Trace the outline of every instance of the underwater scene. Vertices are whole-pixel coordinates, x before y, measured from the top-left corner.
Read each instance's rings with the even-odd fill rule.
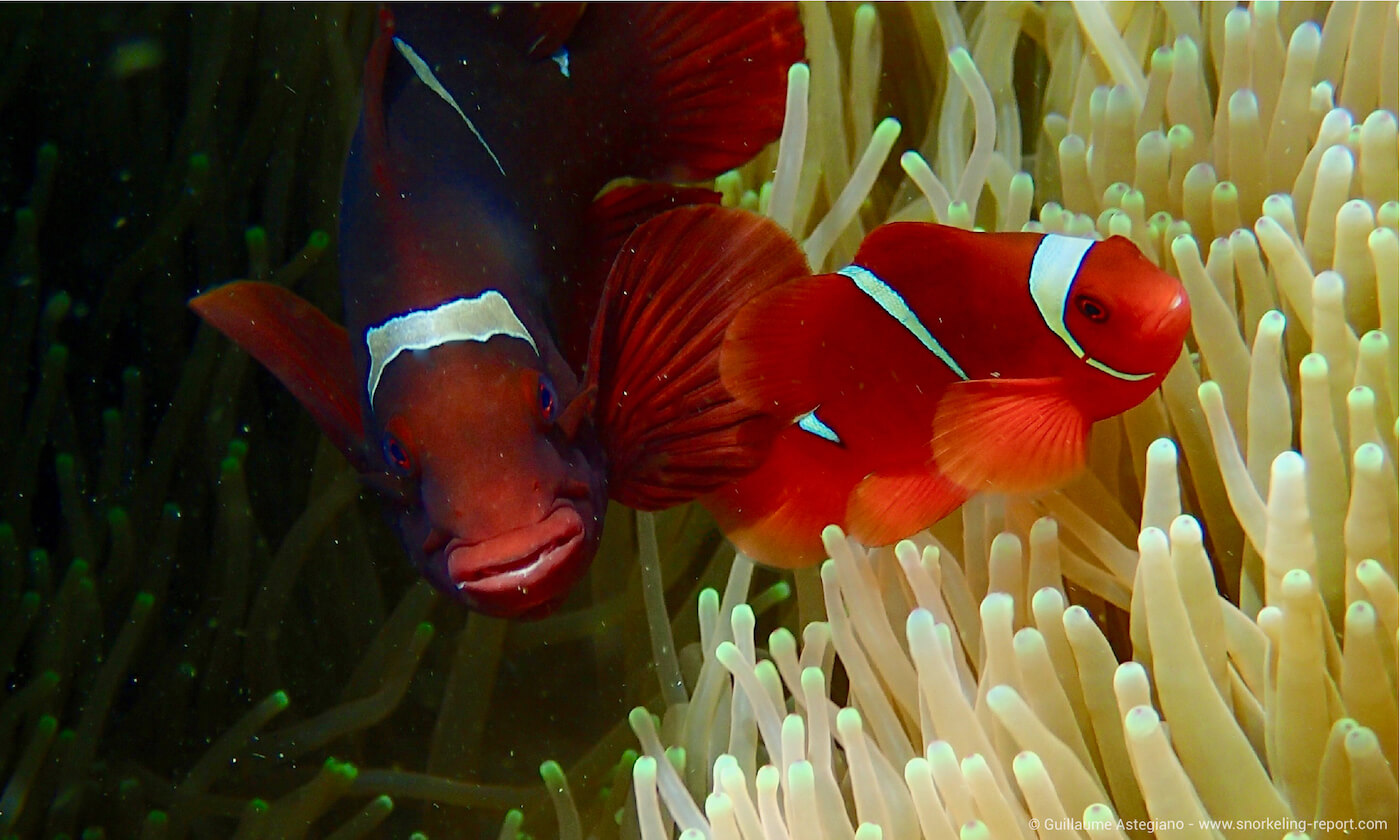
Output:
[[[632,840],[1092,840],[1395,837],[1400,828],[1398,372],[1400,297],[1400,6],[1393,2],[1011,2],[664,4],[5,4],[0,17],[0,838],[628,838]]]

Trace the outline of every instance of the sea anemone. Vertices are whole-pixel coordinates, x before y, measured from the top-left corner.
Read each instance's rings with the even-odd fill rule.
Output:
[[[1397,8],[1392,4],[1203,5],[1014,4],[804,8],[811,66],[792,69],[787,128],[777,150],[718,182],[730,202],[767,212],[799,236],[816,271],[843,264],[868,229],[887,219],[931,219],[966,227],[1126,236],[1189,288],[1194,333],[1158,395],[1095,429],[1089,469],[1065,489],[1035,498],[983,497],[897,548],[865,549],[829,528],[819,583],[797,576],[802,643],[781,627],[756,646],[754,610],[742,604],[752,564],[739,556],[722,600],[711,590],[698,601],[700,643],[656,667],[664,682],[659,718],[640,707],[630,718],[644,754],[630,758],[635,794],[622,816],[623,836],[765,837],[1270,836],[1393,830],[1396,823],[1397,514],[1396,510]],[[900,80],[929,80],[942,91],[922,111],[936,128],[900,160],[907,182],[880,177],[900,124],[874,121],[876,104],[909,96]],[[882,30],[914,37],[914,70],[881,77]]]

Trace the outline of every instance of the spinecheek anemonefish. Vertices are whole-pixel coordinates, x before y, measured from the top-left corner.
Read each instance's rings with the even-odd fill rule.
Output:
[[[1039,233],[978,233],[929,223],[890,223],[869,233],[850,265],[834,273],[789,281],[743,307],[727,333],[721,354],[722,381],[742,402],[787,424],[759,469],[702,500],[741,549],[770,566],[802,566],[822,561],[821,530],[832,522],[868,545],[885,545],[926,528],[978,491],[1037,492],[1064,481],[1083,465],[1091,423],[1123,412],[1152,394],[1179,356],[1191,317],[1182,283],[1150,263],[1129,240],[1118,236],[1102,241]]]

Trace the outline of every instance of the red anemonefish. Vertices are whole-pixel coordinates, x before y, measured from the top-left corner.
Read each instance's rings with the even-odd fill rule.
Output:
[[[788,422],[758,470],[702,500],[743,551],[771,566],[798,567],[823,560],[820,530],[833,522],[869,546],[892,543],[936,522],[978,491],[1035,492],[1062,482],[1083,466],[1090,424],[1134,407],[1158,387],[1180,352],[1191,314],[1182,283],[1147,261],[1130,241],[1118,236],[1099,242],[1056,234],[973,232],[927,223],[891,223],[868,234],[851,264],[835,273],[790,281],[745,305],[728,330],[721,353],[722,380],[741,402]]]
[[[476,4],[403,8],[384,14],[365,68],[365,106],[347,161],[342,192],[339,264],[347,328],[342,328],[288,290],[260,283],[234,283],[194,298],[192,308],[272,371],[302,403],[365,480],[385,497],[405,548],[429,581],[473,609],[499,616],[539,616],[559,604],[596,552],[608,496],[639,508],[660,508],[709,492],[758,464],[768,418],[735,402],[719,382],[718,355],[724,326],[748,298],[805,271],[798,248],[771,223],[717,207],[711,191],[642,184],[597,194],[614,177],[703,180],[747,161],[781,130],[788,67],[803,57],[802,29],[793,5],[693,4]]]

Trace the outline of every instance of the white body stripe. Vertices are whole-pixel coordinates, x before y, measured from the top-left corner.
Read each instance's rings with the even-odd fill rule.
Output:
[[[961,379],[967,380],[968,376],[932,335],[900,295],[890,286],[868,269],[857,265],[850,265],[835,272],[852,280],[858,289],[868,296],[888,314],[896,320]]]
[[[505,171],[499,159],[476,127],[466,115],[453,96],[440,82],[427,64],[411,46],[398,37],[394,37],[393,42],[400,53],[408,62],[419,79],[428,87],[454,109],[486,151],[501,173],[505,176]]]
[[[1090,249],[1097,243],[1093,240],[1051,233],[1043,237],[1034,254],[1028,280],[1029,292],[1047,327],[1078,357],[1091,366],[1113,377],[1127,381],[1140,381],[1150,378],[1153,374],[1135,374],[1122,372],[1088,355],[1069,329],[1066,320],[1072,286]]]
[[[816,416],[816,408],[799,417],[796,424],[802,430],[828,441],[840,445],[841,440],[834,430]]]
[[[432,309],[412,311],[392,318],[365,331],[365,340],[371,358],[367,381],[368,398],[372,406],[377,386],[386,368],[401,352],[430,349],[449,342],[462,341],[484,342],[492,337],[500,335],[522,339],[538,354],[538,348],[529,332],[514,312],[507,299],[497,290],[488,290],[474,298],[459,298],[444,303]]]

